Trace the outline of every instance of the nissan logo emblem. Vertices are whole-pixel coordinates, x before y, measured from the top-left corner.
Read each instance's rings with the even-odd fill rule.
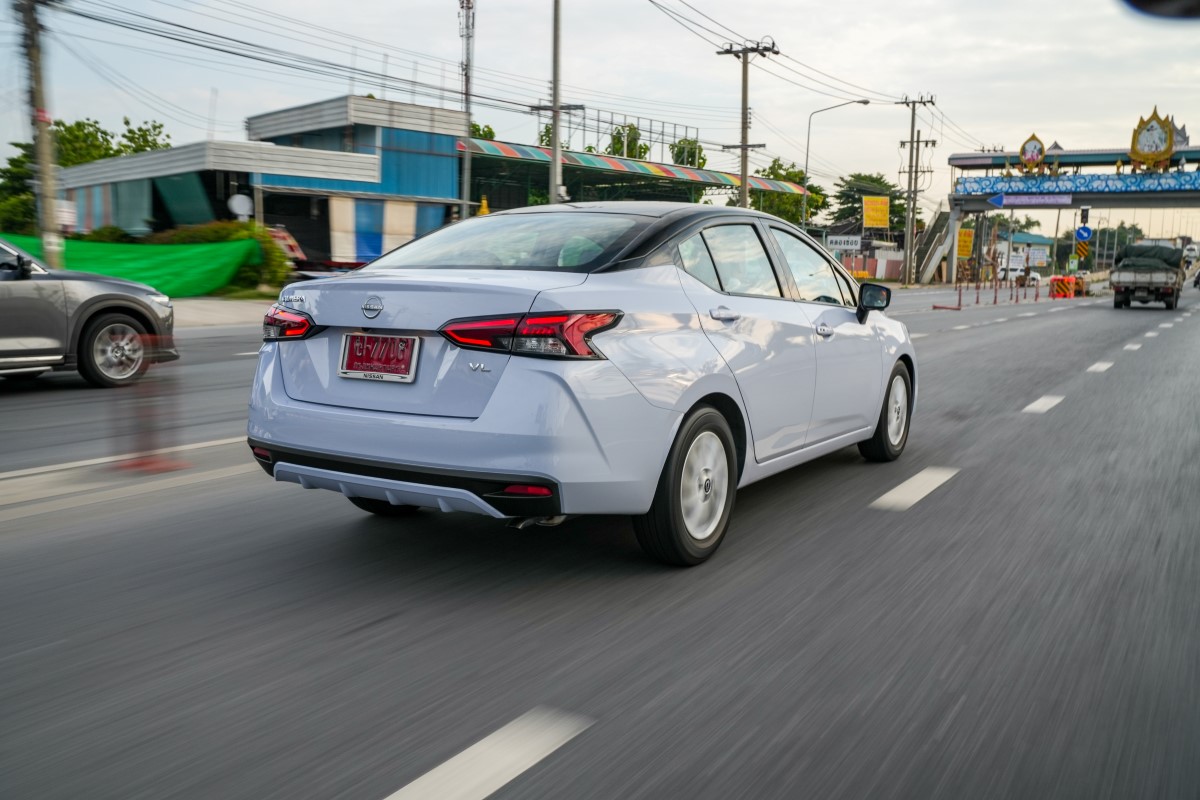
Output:
[[[369,296],[361,307],[364,316],[369,319],[373,319],[377,317],[383,309],[383,301],[377,296]]]

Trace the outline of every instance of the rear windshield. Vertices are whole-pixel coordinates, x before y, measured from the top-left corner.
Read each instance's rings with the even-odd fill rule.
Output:
[[[570,211],[476,217],[428,234],[384,255],[364,268],[370,270],[437,268],[535,270],[586,272],[608,263],[652,218],[620,214]]]

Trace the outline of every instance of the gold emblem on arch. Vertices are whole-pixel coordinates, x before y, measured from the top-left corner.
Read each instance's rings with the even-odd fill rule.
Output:
[[[1129,154],[1131,160],[1144,169],[1167,169],[1174,151],[1175,141],[1175,127],[1173,118],[1160,116],[1156,106],[1149,118],[1140,118],[1133,132]]]

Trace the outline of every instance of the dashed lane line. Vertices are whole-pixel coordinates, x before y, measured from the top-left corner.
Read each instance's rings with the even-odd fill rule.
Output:
[[[871,503],[870,507],[878,510],[901,511],[907,510],[956,475],[960,471],[954,468],[928,467],[881,496]]]
[[[151,450],[145,453],[133,453],[75,461],[23,469],[0,473],[0,481],[28,476],[124,461],[148,455],[160,455],[234,444],[244,444],[246,440],[244,436],[206,441]]]
[[[1166,322],[1168,323],[1163,323],[1159,324],[1158,328],[1166,329],[1174,327],[1174,323]]]
[[[1062,396],[1050,395],[1046,395],[1031,403],[1023,409],[1023,413],[1045,413],[1066,399]]]
[[[389,796],[385,800],[481,800],[493,794],[594,724],[590,719],[546,708],[534,708]]]
[[[1102,361],[1094,363],[1085,370],[1090,373],[1103,373],[1112,367],[1114,362],[1109,362]]]
[[[910,333],[910,339],[914,340],[926,337],[929,334],[925,333]]]
[[[1160,334],[1156,331],[1149,331],[1144,334],[1144,337],[1149,338],[1153,338],[1158,336]]]
[[[260,353],[260,351],[253,351],[251,352],[246,352],[236,353],[232,354],[236,357],[249,356],[258,356]]]
[[[1016,315],[1019,317],[1022,318],[1034,317],[1038,314],[1034,312],[1027,312]]]
[[[972,326],[968,325],[960,325],[954,326],[951,330],[959,331],[968,329]]]
[[[1143,346],[1139,343],[1132,343],[1124,345],[1124,350],[1131,351],[1136,351],[1138,350]]]

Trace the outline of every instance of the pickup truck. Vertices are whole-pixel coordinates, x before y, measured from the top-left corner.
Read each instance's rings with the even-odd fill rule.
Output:
[[[1185,278],[1185,272],[1181,265],[1184,253],[1179,249],[1154,245],[1125,245],[1118,253],[1116,264],[1110,275],[1110,281],[1114,294],[1114,308],[1129,307],[1134,300],[1142,304],[1152,302],[1162,302],[1168,310],[1176,309]]]

